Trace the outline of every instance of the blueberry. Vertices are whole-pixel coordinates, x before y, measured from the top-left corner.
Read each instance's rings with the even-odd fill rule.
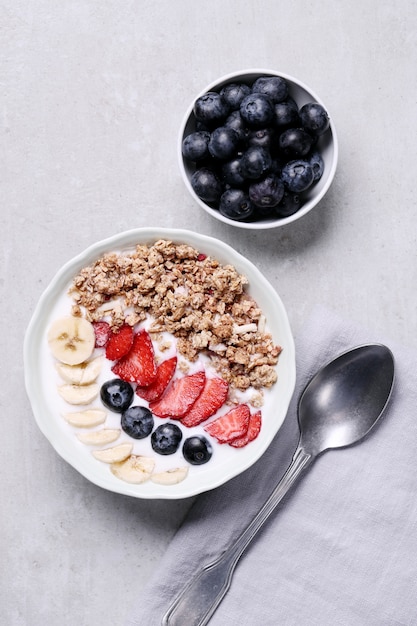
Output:
[[[314,151],[310,156],[309,154],[307,159],[309,163],[313,169],[314,177],[314,181],[317,182],[322,177],[324,170],[324,163],[323,159],[318,151]]]
[[[207,131],[196,131],[191,133],[185,137],[182,143],[182,153],[185,158],[195,162],[206,158],[209,154],[208,149],[208,145],[210,137],[210,133]]]
[[[231,158],[237,150],[239,139],[238,133],[232,128],[224,126],[220,126],[212,132],[208,145],[208,150],[213,157],[220,160],[225,160]]]
[[[261,76],[252,84],[252,93],[261,93],[267,95],[272,102],[280,102],[286,99],[288,95],[288,84],[282,77],[274,76]]]
[[[236,158],[223,164],[222,169],[222,176],[225,183],[231,187],[237,187],[239,188],[245,185],[246,181],[241,172],[240,164],[241,158],[237,156]]]
[[[264,148],[268,150],[271,150],[275,136],[274,131],[270,128],[260,129],[252,130],[249,134],[247,140],[248,146],[259,146]]]
[[[273,125],[277,128],[281,130],[293,127],[297,127],[301,125],[301,122],[298,110],[298,106],[296,104],[293,100],[285,100],[285,101],[274,104],[274,112]]]
[[[284,184],[289,191],[295,193],[299,193],[310,187],[314,180],[314,176],[313,169],[307,161],[303,160],[291,160],[282,169],[281,177]]]
[[[266,95],[259,93],[254,93],[245,97],[242,101],[239,109],[242,117],[249,126],[259,128],[267,127],[271,122],[274,116],[274,109],[270,100]]]
[[[323,106],[317,103],[309,103],[302,106],[300,110],[300,115],[302,126],[308,131],[316,135],[321,135],[326,132],[330,125],[329,117]]]
[[[185,460],[194,465],[199,465],[207,463],[212,458],[212,446],[204,436],[196,435],[185,439],[182,450]]]
[[[121,428],[131,437],[135,439],[141,439],[147,437],[152,431],[154,424],[154,419],[150,410],[143,406],[130,406],[121,414]]]
[[[244,177],[253,180],[259,179],[268,172],[272,162],[272,159],[269,151],[264,148],[257,146],[250,146],[243,154],[241,158],[241,170]]]
[[[127,382],[117,378],[105,382],[102,386],[100,392],[100,396],[103,404],[110,410],[117,413],[121,413],[129,407],[133,399],[133,394],[134,394],[132,386]]]
[[[196,100],[193,111],[196,119],[209,124],[217,123],[225,119],[229,112],[229,107],[225,101],[222,98],[219,93],[212,91],[214,92],[208,92]]]
[[[220,198],[222,191],[222,185],[217,175],[211,170],[207,168],[198,168],[193,174],[191,178],[191,186],[199,198],[208,203],[216,203]]]
[[[238,133],[239,141],[244,142],[247,137],[249,132],[245,122],[242,117],[240,111],[236,110],[231,112],[224,122],[224,126],[232,128]]]
[[[157,454],[166,455],[174,454],[178,448],[182,438],[182,431],[176,424],[166,423],[157,427],[151,435],[151,442],[152,448]]]
[[[244,220],[250,217],[254,211],[254,206],[250,200],[249,196],[244,190],[231,188],[225,191],[220,198],[219,209],[221,215],[230,219],[239,221]]]
[[[282,218],[288,217],[296,212],[300,209],[301,205],[301,199],[299,194],[285,191],[283,197],[278,205],[274,208],[274,212],[277,217]]]
[[[279,138],[279,148],[287,155],[293,157],[301,157],[307,155],[313,144],[313,137],[302,128],[292,128],[284,131]]]
[[[231,110],[235,110],[239,108],[240,104],[244,97],[250,94],[251,90],[249,86],[243,83],[231,83],[226,85],[220,90],[220,94],[225,102],[228,104]]]
[[[280,178],[274,175],[269,175],[260,181],[251,184],[249,188],[249,196],[251,200],[258,208],[267,209],[275,207],[281,200],[284,194],[284,185]]]

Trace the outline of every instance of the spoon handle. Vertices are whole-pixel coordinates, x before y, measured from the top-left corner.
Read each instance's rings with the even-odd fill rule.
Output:
[[[231,585],[232,576],[236,565],[241,555],[304,469],[313,461],[313,456],[305,452],[300,443],[286,472],[265,503],[257,514],[237,539],[221,555],[198,571],[176,598],[162,619],[162,626],[205,626],[209,621]]]

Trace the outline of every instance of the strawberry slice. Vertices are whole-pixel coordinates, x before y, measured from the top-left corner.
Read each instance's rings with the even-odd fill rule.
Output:
[[[111,333],[106,346],[106,358],[113,361],[117,360],[127,354],[132,346],[134,333],[133,328],[128,324],[123,324],[119,329]]]
[[[113,373],[121,379],[130,382],[135,382],[142,386],[150,385],[155,379],[157,370],[152,342],[149,334],[144,328],[134,335],[132,345],[128,353],[115,363],[111,369]]]
[[[159,400],[150,403],[149,408],[157,417],[169,417],[177,419],[185,415],[190,408],[192,406],[203,390],[206,378],[204,370],[179,378],[173,380],[165,392]]]
[[[215,414],[218,409],[223,405],[227,397],[229,384],[226,381],[219,377],[207,379],[202,392],[186,414],[180,420],[182,424],[188,427],[192,427],[198,425],[209,417]]]
[[[250,416],[249,421],[249,426],[246,434],[229,442],[229,445],[236,448],[240,448],[245,446],[252,441],[258,436],[261,429],[262,421],[261,411],[260,410]]]
[[[105,321],[98,321],[92,323],[94,329],[95,337],[95,348],[101,348],[106,346],[108,341],[111,334],[111,329],[109,323]]]
[[[249,425],[250,411],[248,406],[244,404],[240,404],[230,410],[230,411],[204,426],[205,431],[217,439],[219,443],[228,443],[238,438],[242,437],[246,434]]]
[[[143,399],[149,402],[153,402],[161,397],[168,385],[174,375],[177,363],[177,357],[175,356],[165,360],[157,367],[156,377],[152,383],[146,387],[142,386],[137,386],[136,390],[136,394]]]

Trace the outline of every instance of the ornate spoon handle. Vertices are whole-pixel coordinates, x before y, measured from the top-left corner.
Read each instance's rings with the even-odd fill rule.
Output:
[[[305,468],[309,466],[315,457],[307,453],[299,445],[286,472],[264,505],[235,542],[228,547],[219,557],[199,570],[174,601],[162,619],[161,626],[205,626],[208,622],[230,587],[233,574],[236,565],[243,552],[297,479]]]

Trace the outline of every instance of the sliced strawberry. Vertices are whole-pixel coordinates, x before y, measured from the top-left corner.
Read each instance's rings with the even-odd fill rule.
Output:
[[[98,322],[93,322],[93,326],[95,335],[95,348],[101,348],[106,346],[108,341],[111,334],[111,329],[109,323],[105,321],[96,321]]]
[[[206,378],[204,371],[200,371],[193,374],[188,375],[181,378],[174,379],[168,387],[166,391],[159,400],[150,403],[149,407],[154,414],[159,417],[164,417],[179,418],[186,414],[203,390]]]
[[[233,408],[227,413],[221,416],[208,424],[204,426],[204,430],[215,438],[221,443],[228,443],[237,438],[244,436],[248,430],[250,414],[249,406],[241,404]]]
[[[245,446],[252,441],[258,436],[261,429],[262,421],[261,411],[260,410],[250,416],[249,421],[249,426],[246,434],[240,437],[233,440],[228,444],[236,448],[240,448]]]
[[[168,385],[174,375],[177,363],[177,357],[175,356],[165,360],[157,367],[156,377],[152,383],[146,387],[142,386],[137,386],[136,390],[136,394],[143,399],[149,402],[155,401],[161,397]]]
[[[202,392],[186,414],[181,419],[181,423],[188,427],[192,427],[198,425],[209,417],[215,414],[218,409],[223,405],[227,397],[229,384],[226,381],[218,377],[207,379]]]
[[[121,379],[130,382],[135,382],[142,386],[150,385],[155,379],[157,370],[152,342],[149,333],[144,329],[134,335],[132,346],[128,353],[115,363],[111,369],[113,373]]]
[[[134,333],[133,328],[127,324],[123,324],[118,330],[111,333],[106,346],[106,358],[113,361],[117,360],[126,355],[132,346]]]

